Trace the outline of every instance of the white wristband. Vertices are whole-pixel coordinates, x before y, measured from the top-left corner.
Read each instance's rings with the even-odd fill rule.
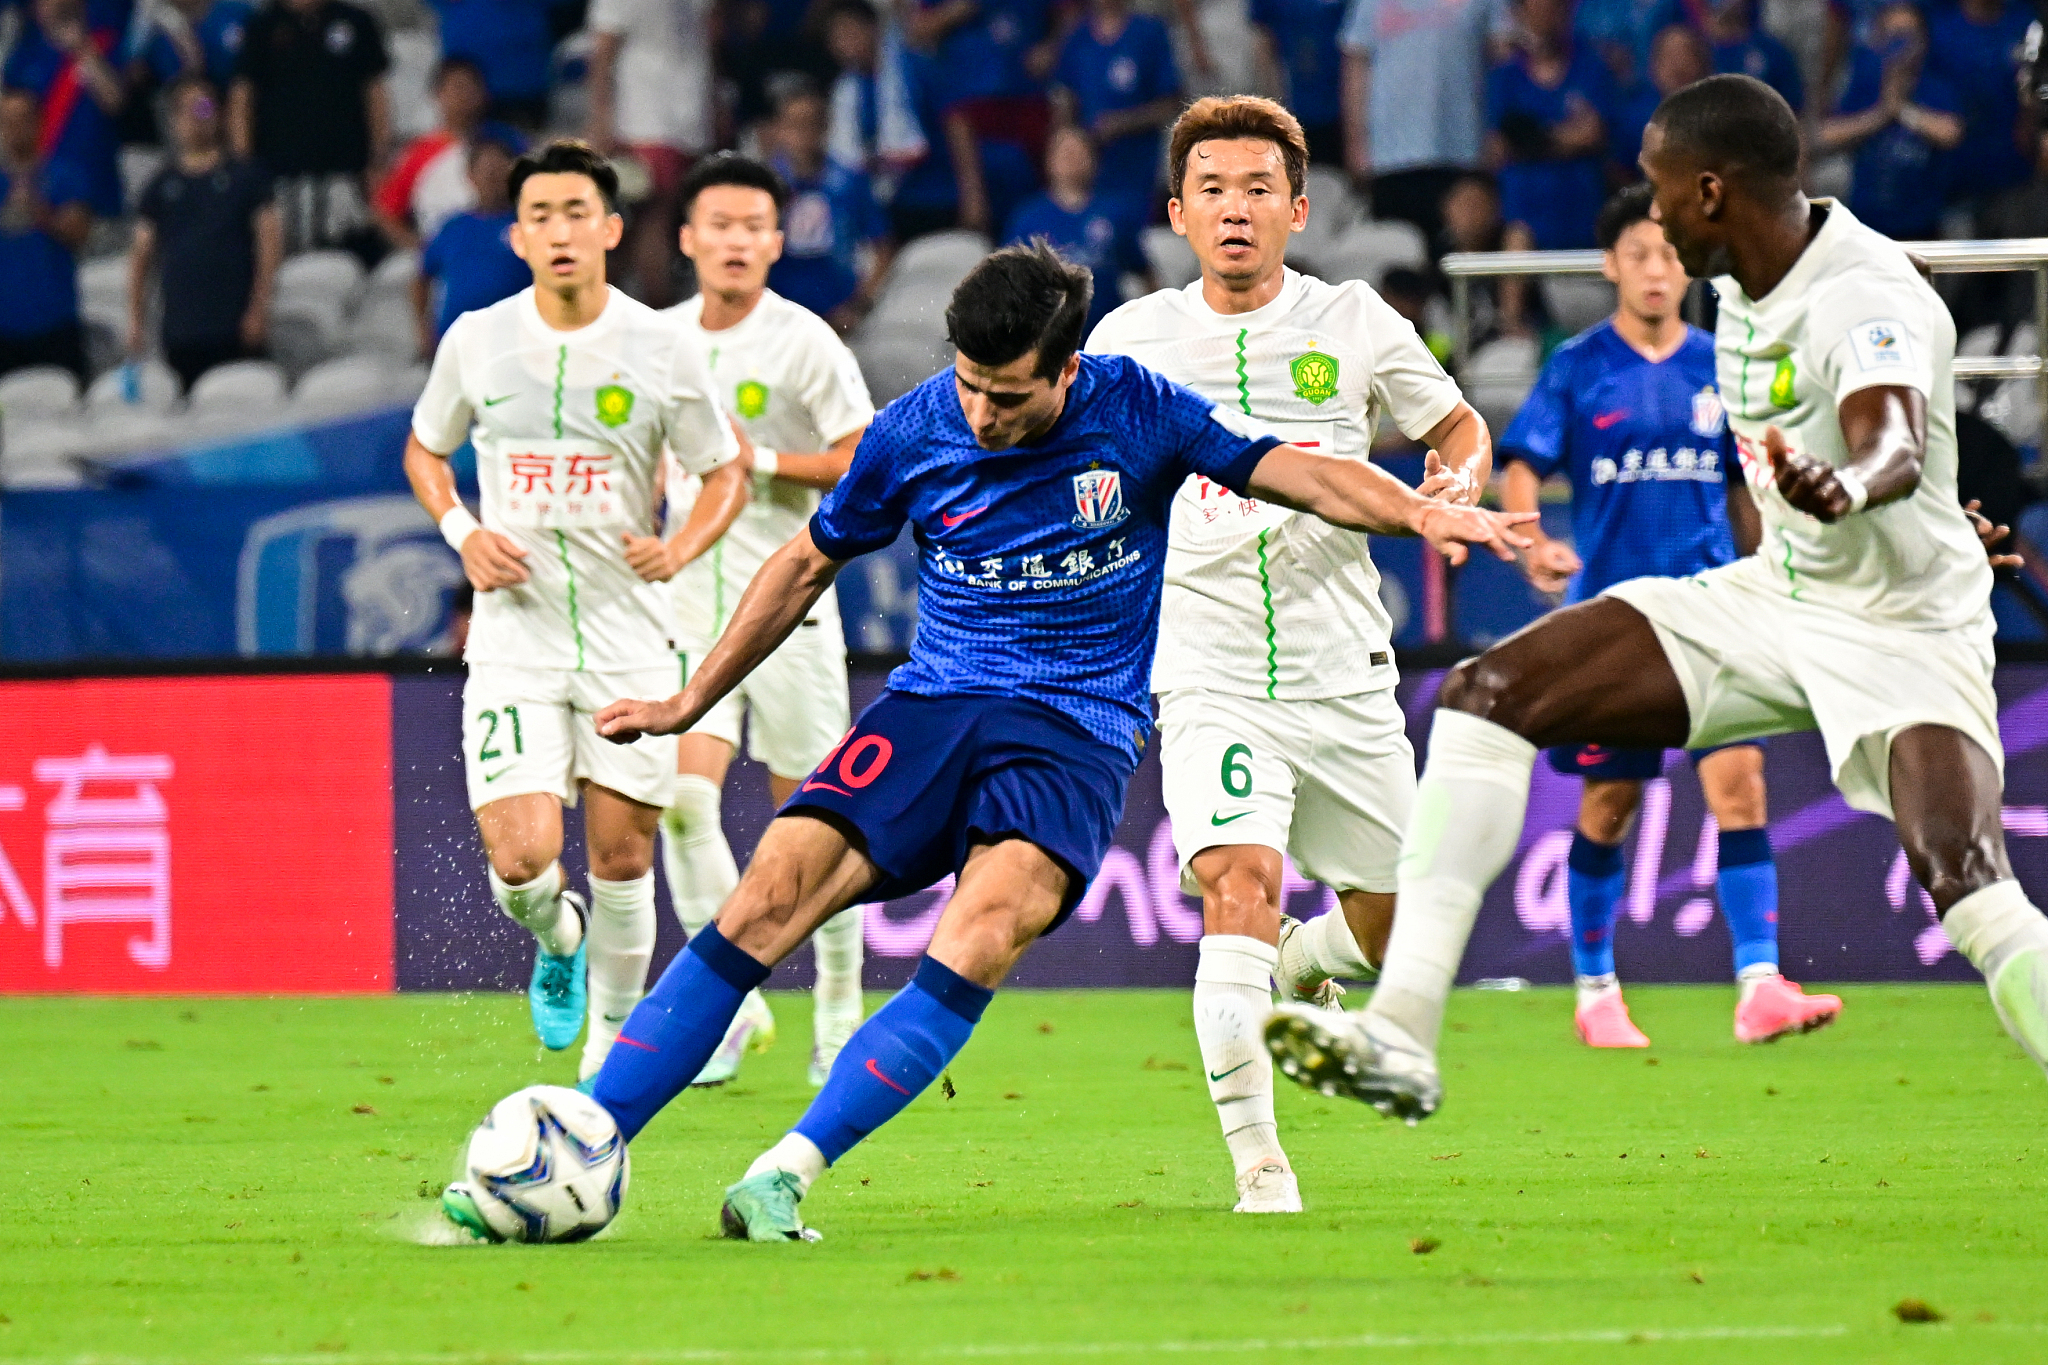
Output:
[[[1846,515],[1853,515],[1865,509],[1869,499],[1869,489],[1861,478],[1851,470],[1844,468],[1836,470],[1837,483],[1849,494],[1850,502]]]
[[[772,479],[777,475],[779,464],[779,455],[775,449],[757,444],[754,448],[752,473],[755,478],[764,479]]]
[[[440,532],[445,541],[459,554],[465,541],[474,532],[481,529],[480,522],[459,502],[442,516],[438,524]]]

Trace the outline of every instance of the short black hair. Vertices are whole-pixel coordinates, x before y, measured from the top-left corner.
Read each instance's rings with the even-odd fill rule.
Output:
[[[954,291],[945,314],[948,339],[970,362],[991,367],[1006,365],[1035,349],[1037,356],[1034,377],[1054,380],[1080,345],[1093,289],[1092,271],[1064,259],[1042,235],[1025,244],[993,251],[975,266]]]
[[[790,196],[789,187],[776,172],[763,162],[732,152],[720,152],[698,162],[681,182],[678,195],[679,209],[683,221],[688,221],[696,199],[705,189],[725,185],[756,189],[767,193],[774,202],[778,226]]]
[[[1649,219],[1653,196],[1652,188],[1646,183],[1640,182],[1625,187],[1610,198],[1602,208],[1596,221],[1596,241],[1601,251],[1611,251],[1625,232],[1636,224]]]
[[[1663,130],[1666,145],[1698,160],[1705,167],[1775,188],[1797,185],[1801,166],[1801,142],[1798,119],[1784,98],[1764,82],[1743,74],[1719,74],[1702,79],[1667,96],[1657,107],[1650,122]]]
[[[1395,266],[1386,270],[1382,277],[1379,291],[1383,298],[1406,298],[1425,301],[1433,292],[1427,278],[1420,270],[1405,266]]]
[[[618,213],[619,182],[617,172],[608,159],[581,139],[558,139],[548,143],[537,152],[528,152],[518,157],[510,174],[508,187],[513,206],[518,205],[525,181],[537,174],[579,174],[589,177],[597,188],[607,212]]]

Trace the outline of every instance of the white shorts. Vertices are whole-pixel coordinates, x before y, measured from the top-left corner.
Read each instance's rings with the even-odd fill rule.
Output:
[[[1198,689],[1177,689],[1160,695],[1162,785],[1180,864],[1182,889],[1199,894],[1188,863],[1205,848],[1233,844],[1260,844],[1291,855],[1300,873],[1338,891],[1394,892],[1398,857],[1417,788],[1414,756],[1393,689],[1306,702],[1241,697]]]
[[[677,743],[675,736],[645,736],[630,745],[617,745],[596,735],[593,714],[617,699],[663,699],[680,690],[678,671],[672,667],[613,672],[536,669],[494,664],[473,664],[463,694],[463,749],[471,809],[514,795],[551,793],[572,807],[579,801],[579,781],[586,780],[648,805],[665,808],[672,799]]]
[[[715,736],[738,750],[745,720],[749,755],[779,777],[797,779],[808,775],[846,735],[851,724],[845,647],[836,612],[815,617],[800,625],[737,689],[725,696],[688,734]],[[685,676],[700,663],[712,644],[700,637],[676,641]]]
[[[1908,629],[1793,600],[1763,580],[1763,566],[1752,557],[1684,579],[1642,578],[1615,585],[1605,593],[1630,604],[1650,620],[1684,692],[1692,725],[1684,747],[1696,749],[1783,733],[1818,729],[1824,741],[1837,787],[1853,808],[1890,817],[1889,752],[1893,736],[1918,724],[1951,727],[1972,738],[2003,768],[1993,676],[1992,622],[1944,631]]]

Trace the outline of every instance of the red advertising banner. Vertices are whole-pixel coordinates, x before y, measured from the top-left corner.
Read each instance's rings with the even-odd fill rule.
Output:
[[[386,676],[101,679],[0,684],[0,992],[369,992],[393,990],[391,684]]]

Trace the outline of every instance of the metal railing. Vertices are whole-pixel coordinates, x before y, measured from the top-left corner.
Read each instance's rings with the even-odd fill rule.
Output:
[[[2033,308],[2037,350],[2034,355],[1957,356],[1953,372],[1956,380],[2035,378],[2043,412],[2048,414],[2048,237],[1998,240],[1911,242],[1900,244],[1937,274],[2025,272],[2033,275]],[[1468,358],[1472,318],[1471,280],[1481,277],[1600,275],[1603,253],[1596,250],[1448,254],[1440,264],[1451,285],[1453,341],[1459,358]]]

